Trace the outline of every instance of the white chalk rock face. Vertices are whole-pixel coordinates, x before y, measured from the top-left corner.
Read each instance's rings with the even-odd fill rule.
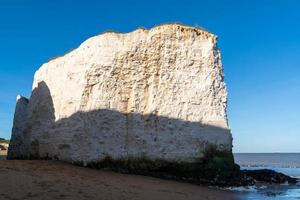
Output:
[[[227,94],[223,76],[220,54],[217,44],[217,36],[198,28],[174,24],[168,24],[155,27],[149,30],[138,29],[130,33],[124,34],[109,32],[90,38],[73,51],[61,57],[56,58],[43,65],[35,74],[32,93],[27,109],[28,113],[24,130],[25,146],[20,154],[42,157],[56,158],[68,161],[81,161],[85,162],[101,160],[107,156],[117,159],[142,156],[152,159],[161,159],[169,161],[179,161],[192,162],[202,157],[205,150],[209,145],[213,145],[220,150],[231,151],[232,145],[232,137],[227,123],[226,108]]]

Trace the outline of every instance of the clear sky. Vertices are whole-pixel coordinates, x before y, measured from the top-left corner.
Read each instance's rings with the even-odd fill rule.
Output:
[[[224,69],[229,95],[228,116],[233,135],[235,152],[300,152],[300,17],[300,0],[225,0],[221,1],[197,0],[192,1],[184,0],[119,1],[81,0],[0,0],[0,137],[10,138],[16,95],[20,94],[29,97],[34,73],[42,64],[52,57],[63,54],[67,51],[77,47],[86,39],[107,30],[115,30],[121,32],[129,32],[140,26],[150,28],[155,25],[167,22],[179,22],[191,25],[198,25],[218,35]]]

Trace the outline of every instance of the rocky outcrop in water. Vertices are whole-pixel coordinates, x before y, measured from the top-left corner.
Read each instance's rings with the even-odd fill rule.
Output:
[[[273,170],[265,169],[262,169],[258,170],[244,170],[242,171],[245,175],[254,179],[255,181],[268,183],[271,184],[287,184],[285,183],[292,184],[296,184],[297,182],[297,178],[294,178],[286,175],[282,173],[277,172]]]

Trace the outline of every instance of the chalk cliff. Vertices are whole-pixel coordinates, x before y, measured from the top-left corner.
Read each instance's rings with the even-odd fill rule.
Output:
[[[232,137],[228,126],[226,113],[227,97],[221,62],[220,52],[217,46],[217,36],[199,28],[175,24],[167,24],[155,27],[149,30],[140,29],[124,34],[112,32],[107,32],[89,39],[83,43],[76,49],[63,56],[51,60],[45,64],[35,73],[33,87],[33,91],[28,103],[23,99],[18,101],[15,115],[10,154],[11,158],[27,157],[52,158],[73,162],[81,161],[86,163],[100,160],[108,156],[114,159],[120,159],[132,157],[144,157],[155,160],[194,162],[202,158],[208,146],[212,146],[221,151],[231,152],[232,144]]]
[[[12,134],[8,151],[8,157],[11,158],[16,158],[22,156],[26,150],[24,148],[24,139],[25,141],[24,134],[24,130],[26,125],[28,101],[28,99],[19,95],[17,97],[17,101],[15,110]]]

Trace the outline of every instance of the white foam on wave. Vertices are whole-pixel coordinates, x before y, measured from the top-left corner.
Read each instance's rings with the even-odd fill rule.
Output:
[[[227,187],[226,189],[233,191],[244,192],[257,192],[257,187],[255,186],[241,186],[237,187]]]

